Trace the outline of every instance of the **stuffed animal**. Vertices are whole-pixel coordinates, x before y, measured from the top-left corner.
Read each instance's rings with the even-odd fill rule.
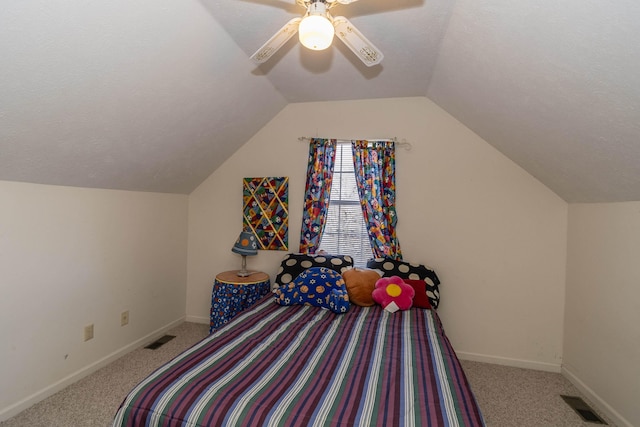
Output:
[[[373,306],[375,302],[372,297],[372,294],[376,283],[381,277],[379,273],[374,270],[368,269],[353,268],[343,272],[342,275],[344,279],[350,302],[356,305],[363,306]]]
[[[287,285],[283,285],[274,290],[276,302],[281,305],[287,305],[302,304],[311,305],[328,309],[336,313],[344,313],[348,311],[350,307],[348,295],[343,278],[340,274],[333,270],[323,267],[314,267],[305,270]]]
[[[374,290],[372,294],[373,300],[382,306],[387,311],[392,313],[399,310],[408,310],[412,305],[415,292],[412,286],[408,285],[399,276],[394,276],[390,277],[382,278],[376,282]]]

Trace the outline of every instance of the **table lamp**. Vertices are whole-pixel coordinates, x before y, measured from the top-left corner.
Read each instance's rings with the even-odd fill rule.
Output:
[[[232,248],[232,252],[240,254],[242,257],[242,261],[241,270],[237,274],[238,276],[243,277],[249,276],[252,273],[246,269],[246,256],[252,256],[257,255],[257,242],[255,236],[250,232],[246,231],[242,231],[240,235]]]

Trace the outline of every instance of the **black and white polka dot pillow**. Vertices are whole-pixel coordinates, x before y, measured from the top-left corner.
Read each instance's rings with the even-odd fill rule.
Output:
[[[396,260],[388,258],[377,258],[371,259],[367,262],[367,268],[373,269],[378,271],[382,277],[387,277],[396,276],[405,279],[423,280],[426,284],[426,290],[427,296],[433,308],[437,308],[439,301],[439,286],[440,282],[434,270],[419,264],[413,264],[403,261]]]
[[[283,260],[277,272],[273,287],[279,287],[288,284],[300,274],[307,269],[314,267],[324,267],[335,271],[341,274],[348,269],[353,268],[353,259],[347,255],[324,255],[294,254],[289,253]]]

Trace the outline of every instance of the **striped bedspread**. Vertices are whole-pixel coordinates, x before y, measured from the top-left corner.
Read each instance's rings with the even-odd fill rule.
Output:
[[[416,309],[390,314],[378,307],[352,307],[348,313],[340,315],[312,306],[280,306],[268,295],[251,309],[240,314],[231,322],[156,371],[131,391],[116,414],[114,426],[416,426],[483,426],[483,420],[465,376],[435,312],[428,310]]]

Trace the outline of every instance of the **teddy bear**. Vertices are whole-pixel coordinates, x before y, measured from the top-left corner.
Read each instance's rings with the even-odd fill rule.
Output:
[[[408,284],[406,284],[399,276],[393,276],[389,277],[383,277],[376,282],[372,296],[374,301],[379,304],[387,311],[392,313],[401,310],[408,310],[412,305],[415,292],[414,288]]]

